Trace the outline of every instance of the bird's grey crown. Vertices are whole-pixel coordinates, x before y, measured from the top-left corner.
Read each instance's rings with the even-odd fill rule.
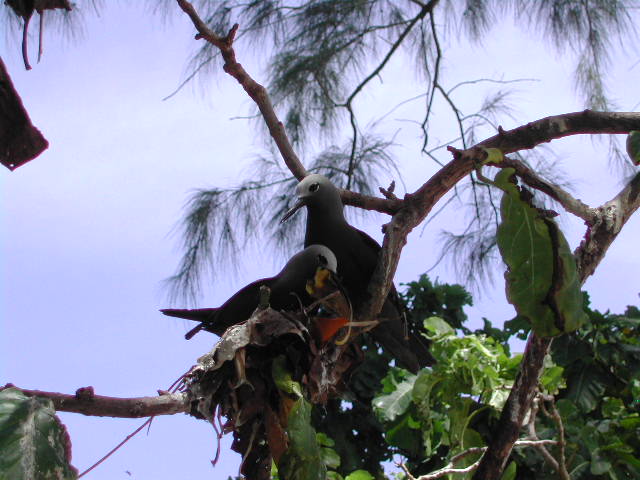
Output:
[[[299,198],[305,198],[327,193],[324,192],[335,192],[334,195],[338,193],[337,189],[327,177],[319,174],[310,174],[300,181],[296,188],[296,193]]]
[[[343,206],[339,191],[331,181],[325,176],[318,174],[311,174],[306,177],[300,182],[296,188],[296,193],[300,201],[309,208],[311,215],[318,214],[325,218],[330,218],[343,219]]]
[[[337,270],[337,260],[335,254],[327,247],[323,245],[315,244],[308,247],[303,251],[315,255],[315,257],[318,261],[319,266],[321,261],[323,266],[328,269],[335,273]]]

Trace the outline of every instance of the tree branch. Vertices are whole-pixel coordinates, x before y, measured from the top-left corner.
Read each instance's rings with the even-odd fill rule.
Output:
[[[163,393],[156,397],[145,397],[121,398],[95,395],[92,387],[79,388],[74,395],[45,391],[21,389],[10,384],[8,384],[0,389],[15,388],[27,396],[35,396],[50,399],[53,403],[55,410],[69,412],[78,413],[89,416],[102,416],[122,418],[138,418],[161,415],[170,415],[178,413],[187,413],[191,410],[190,399],[186,393]]]
[[[236,79],[257,105],[274,140],[287,166],[299,181],[308,174],[292,147],[282,123],[278,118],[265,88],[253,79],[236,60],[235,52],[233,48],[233,41],[238,28],[238,24],[234,25],[227,36],[223,38],[214,33],[200,18],[191,3],[185,0],[177,0],[178,5],[190,18],[196,29],[199,33],[194,37],[198,39],[204,39],[219,49],[225,63],[223,67],[224,71]]]
[[[544,193],[562,205],[566,211],[575,215],[584,220],[589,224],[593,223],[596,217],[596,210],[590,207],[564,190],[559,186],[552,183],[548,182],[528,167],[522,162],[518,160],[504,157],[500,164],[501,167],[510,167],[515,169],[516,173],[527,185]]]
[[[596,219],[588,228],[584,239],[574,253],[576,257],[581,277],[583,281],[592,274],[606,253],[608,249],[632,214],[640,207],[640,174],[637,174],[614,198],[597,208]]]
[[[558,455],[557,470],[561,480],[571,480],[570,475],[566,468],[565,447],[566,444],[565,439],[563,422],[555,403],[554,397],[551,395],[545,395],[541,394],[539,395],[541,409],[545,415],[554,420],[555,423],[558,430]],[[550,402],[551,406],[551,412],[548,412],[544,405],[544,401]]]
[[[498,148],[505,154],[525,149],[530,149],[540,144],[568,136],[580,134],[623,134],[640,129],[640,113],[634,112],[601,112],[586,110],[581,112],[576,112],[547,117],[507,131],[500,129],[498,134],[479,143],[478,146],[489,148]]]
[[[533,401],[531,409],[529,414],[528,431],[528,435],[529,439],[534,441],[539,440],[535,427],[535,423],[542,398],[539,394]],[[553,469],[559,472],[559,464],[557,460],[551,455],[544,445],[540,445],[536,447],[545,460],[551,465]]]
[[[452,457],[449,463],[443,468],[428,474],[415,477],[408,471],[407,467],[403,464],[398,465],[404,472],[409,480],[434,480],[448,475],[457,474],[465,474],[474,471],[480,463],[481,459],[464,468],[454,468],[454,465],[460,460],[472,454],[481,453],[486,451],[488,447],[475,447],[464,451]],[[554,445],[558,443],[553,440],[520,440],[515,443],[514,447],[524,447],[531,446],[535,447],[547,445]]]

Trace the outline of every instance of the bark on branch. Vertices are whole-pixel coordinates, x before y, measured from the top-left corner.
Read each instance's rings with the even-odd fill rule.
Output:
[[[51,399],[56,411],[72,412],[90,416],[98,416],[124,418],[138,418],[162,415],[170,415],[178,413],[188,413],[190,409],[190,399],[186,393],[164,393],[156,397],[143,397],[123,398],[95,395],[92,387],[79,388],[74,395],[36,390],[29,390],[16,387],[9,383],[0,389],[15,388],[27,396],[34,396]]]
[[[600,112],[589,110],[546,117],[505,132],[500,126],[498,134],[479,143],[478,146],[489,148],[498,148],[505,154],[512,153],[520,150],[529,149],[546,142],[568,136],[582,134],[624,134],[640,128],[640,113],[634,112]]]
[[[287,166],[299,181],[306,176],[307,172],[292,147],[282,123],[278,118],[265,88],[254,80],[236,60],[235,52],[233,48],[233,41],[238,28],[238,24],[234,25],[226,37],[221,37],[211,30],[207,26],[200,18],[190,2],[183,0],[177,0],[178,4],[189,17],[199,33],[194,38],[199,39],[204,39],[219,49],[224,61],[224,71],[236,79],[257,105],[274,140]]]

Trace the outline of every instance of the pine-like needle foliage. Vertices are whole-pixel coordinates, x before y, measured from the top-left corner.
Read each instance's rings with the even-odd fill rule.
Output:
[[[521,29],[537,31],[561,53],[568,53],[575,65],[575,81],[587,107],[603,109],[613,105],[607,94],[606,79],[612,46],[632,32],[631,10],[638,7],[637,0],[433,0],[429,1],[351,0],[269,1],[201,0],[193,2],[200,14],[215,31],[224,35],[236,21],[241,27],[235,46],[241,50],[247,45],[254,56],[265,59],[267,89],[284,120],[289,136],[297,147],[328,140],[350,143],[350,147],[329,147],[310,168],[347,181],[342,185],[364,192],[378,183],[376,175],[361,169],[373,163],[358,160],[369,141],[361,130],[362,93],[372,81],[382,79],[391,60],[398,57],[420,75],[423,92],[407,101],[424,100],[424,116],[408,120],[421,125],[423,154],[439,162],[445,145],[453,143],[465,147],[490,134],[513,113],[509,82],[502,79],[450,78],[444,67],[452,35],[459,41],[480,42],[487,34],[496,34],[499,23],[510,17]],[[185,289],[197,283],[189,280],[202,261],[211,261],[197,245],[197,239],[206,234],[238,247],[252,239],[254,230],[259,229],[263,238],[272,238],[277,245],[293,249],[292,238],[303,238],[287,229],[301,228],[300,217],[283,229],[266,212],[285,212],[294,184],[274,161],[264,187],[253,183],[240,185],[237,189],[198,193],[206,200],[209,194],[214,200],[216,221],[208,220],[207,232],[201,232],[190,219],[185,220],[185,258],[174,281]],[[495,256],[496,205],[488,189],[471,178],[468,187],[459,187],[455,194],[468,194],[461,202],[469,206],[472,220],[463,233],[445,233],[445,254],[455,253],[456,265],[464,265],[466,279],[487,280],[489,271],[487,261]],[[498,89],[486,96],[485,101],[473,106],[458,104],[457,95],[460,88],[478,88],[488,82],[499,84]],[[443,144],[431,137],[435,109],[440,123],[448,109],[457,128]],[[214,64],[216,53],[205,45],[192,60],[193,73]],[[256,195],[269,199],[269,210],[242,209],[243,201],[255,208]],[[239,216],[227,215],[236,203]],[[165,8],[176,8],[172,1],[165,0]],[[209,240],[208,247],[214,249],[217,241]],[[373,152],[368,158],[384,158]],[[260,222],[249,226],[257,218]]]
[[[287,258],[303,247],[305,212],[300,212],[283,224],[279,222],[295,201],[295,187],[298,181],[276,160],[262,157],[256,159],[252,167],[252,178],[260,178],[261,182],[247,181],[235,187],[224,189],[199,189],[192,194],[185,206],[185,215],[178,228],[183,255],[175,274],[166,280],[172,298],[194,302],[201,290],[203,275],[208,274],[214,278],[218,273],[238,265],[240,254],[245,249],[256,245],[263,251],[266,243],[276,251],[285,252]],[[378,185],[381,174],[398,174],[389,151],[393,144],[371,135],[362,136],[355,154],[355,165],[350,182],[354,190],[372,195],[371,186]],[[309,171],[327,176],[339,187],[344,188],[349,181],[348,171],[351,158],[351,144],[341,148],[331,147],[314,159]]]

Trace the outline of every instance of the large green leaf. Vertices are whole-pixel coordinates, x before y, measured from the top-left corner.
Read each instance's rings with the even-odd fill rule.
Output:
[[[585,367],[576,372],[569,378],[568,385],[566,392],[566,398],[571,400],[585,412],[589,412],[595,409],[607,387],[607,378],[594,366],[589,367],[585,365]]]
[[[553,220],[531,204],[530,199],[511,181],[514,170],[506,167],[498,173],[495,180],[496,185],[504,191],[501,204],[501,222],[497,234],[497,242],[503,259],[508,267],[506,277],[508,298],[519,314],[530,322],[534,331],[541,336],[550,336],[575,330],[586,321],[575,260],[563,235]]]
[[[368,471],[362,470],[357,470],[348,475],[345,479],[346,480],[374,480],[374,478]]]
[[[324,436],[318,437],[311,423],[311,404],[305,400],[302,394],[302,389],[299,383],[294,381],[286,367],[286,362],[284,356],[280,356],[273,360],[272,369],[272,375],[276,384],[280,390],[297,399],[290,410],[287,420],[287,432],[289,445],[287,450],[282,456],[278,465],[278,475],[283,480],[324,480],[328,472],[325,464],[326,457],[321,450],[318,440],[323,443],[328,443],[328,437]],[[329,460],[335,463],[335,458]],[[339,465],[339,457],[337,461]]]
[[[73,479],[77,478],[77,470],[70,465],[71,453],[71,444],[66,430],[55,414],[52,402],[47,399],[26,396],[17,389],[9,388],[0,392],[0,479],[27,479],[48,480]]]
[[[395,390],[387,394],[383,394],[378,396],[373,399],[373,404],[376,414],[381,421],[393,421],[399,416],[405,413],[411,404],[412,400],[412,393],[416,377],[415,375],[409,375],[407,379],[397,384]]]
[[[287,430],[289,442],[289,447],[282,457],[278,467],[280,478],[284,480],[324,480],[327,472],[323,457],[316,439],[316,432],[311,423],[311,404],[301,397],[295,403],[289,414]]]

